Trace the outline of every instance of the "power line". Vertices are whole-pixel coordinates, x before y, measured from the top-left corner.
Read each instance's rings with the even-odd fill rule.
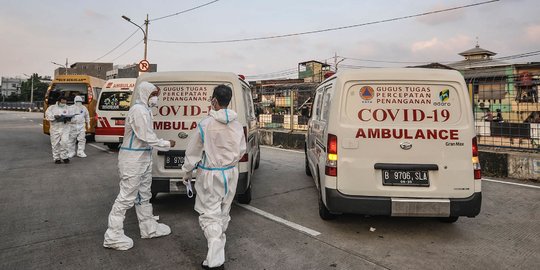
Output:
[[[348,60],[379,63],[402,64],[427,64],[435,62],[440,63],[458,63],[463,60],[443,61],[404,61],[384,60],[380,60],[362,59],[344,56],[338,56]],[[531,51],[533,52],[520,53],[512,55],[490,59],[475,61],[471,61],[471,63],[484,63],[489,62],[495,60],[499,60],[501,61],[506,60],[510,60],[540,55],[540,51]],[[361,66],[354,66],[355,67],[363,67]],[[350,65],[348,66],[352,66],[354,65]]]
[[[140,40],[139,42],[132,47],[130,48],[120,55],[112,60],[112,62],[113,62],[119,58],[123,56],[132,50],[143,42],[143,40]]]
[[[160,40],[150,39],[151,41],[163,43],[186,44],[207,44],[228,43],[239,42],[252,41],[272,39],[296,36],[312,34],[333,31],[346,29],[378,24],[395,21],[430,15],[440,13],[462,9],[468,8],[500,1],[501,0],[492,0],[488,1],[444,9],[410,15],[375,21],[371,22],[357,24],[324,29],[301,32],[288,34],[277,35],[264,37],[260,37],[237,39],[224,40],[202,41],[176,41]]]
[[[136,30],[129,36],[123,41],[115,47],[108,52],[102,56],[92,61],[93,62],[95,62],[103,58],[111,53],[117,49],[131,38],[138,30],[138,29]]]
[[[429,61],[397,61],[383,60],[379,60],[361,59],[344,56],[338,56],[344,58],[346,59],[344,60],[349,60],[365,62],[383,63],[402,64],[422,64],[429,63]],[[446,63],[455,62],[457,61],[436,61],[440,63]]]
[[[163,19],[174,16],[181,14],[197,9],[214,3],[219,1],[220,0],[216,0],[209,2],[186,10],[185,10],[172,14],[156,18],[148,21],[155,21]]]

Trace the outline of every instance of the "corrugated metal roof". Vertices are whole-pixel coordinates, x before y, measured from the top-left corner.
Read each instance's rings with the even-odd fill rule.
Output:
[[[458,54],[464,56],[477,55],[486,54],[490,56],[496,55],[497,53],[492,52],[488,50],[481,48],[477,45],[476,44],[475,48],[470,49],[466,51],[460,53]]]

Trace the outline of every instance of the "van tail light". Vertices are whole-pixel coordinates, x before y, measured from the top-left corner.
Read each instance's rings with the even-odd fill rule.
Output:
[[[338,149],[337,136],[332,134],[328,134],[327,147],[327,154],[325,170],[325,174],[328,176],[337,176],[337,171]]]
[[[247,151],[242,157],[239,162],[247,162],[249,161],[249,157]],[[247,144],[247,127],[244,126],[243,128],[245,140],[246,142],[246,146]]]
[[[479,180],[482,178],[481,171],[481,167],[478,156],[478,150],[477,139],[475,136],[472,140],[472,160],[474,172],[474,178],[475,180]]]
[[[90,86],[88,86],[88,92],[87,90],[88,95],[88,99],[87,103],[90,103],[93,99],[93,94],[92,87]]]

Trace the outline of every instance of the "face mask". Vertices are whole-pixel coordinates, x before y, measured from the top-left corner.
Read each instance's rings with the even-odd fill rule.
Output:
[[[149,107],[157,107],[158,103],[158,97],[156,96],[152,96],[151,98],[150,96],[149,103]]]
[[[59,103],[59,105],[58,103],[59,107],[65,107],[66,104],[64,103]]]
[[[76,102],[76,106],[77,105],[81,106],[82,104],[82,102]]]

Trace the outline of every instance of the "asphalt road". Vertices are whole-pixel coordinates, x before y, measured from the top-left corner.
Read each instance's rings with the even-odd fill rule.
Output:
[[[253,200],[248,209],[235,204],[231,212],[232,221],[227,232],[226,269],[540,269],[540,185],[531,182],[523,186],[487,181],[483,181],[483,202],[481,214],[475,218],[462,218],[452,225],[429,218],[364,217],[357,215],[343,215],[332,221],[322,221],[318,215],[316,190],[311,178],[304,174],[303,153],[262,147],[261,167],[256,172],[253,185]],[[43,134],[40,126],[42,113],[0,112],[0,269],[199,269],[206,252],[206,243],[193,208],[194,200],[180,195],[160,194],[154,204],[154,213],[173,230],[171,235],[157,239],[140,239],[134,210],[128,211],[125,226],[125,233],[134,239],[134,249],[122,252],[103,248],[102,243],[107,221],[107,216],[118,191],[117,153],[98,149],[104,146],[99,144],[87,145],[87,159],[74,158],[71,164],[53,165],[49,137]],[[524,183],[511,180],[502,181]]]

